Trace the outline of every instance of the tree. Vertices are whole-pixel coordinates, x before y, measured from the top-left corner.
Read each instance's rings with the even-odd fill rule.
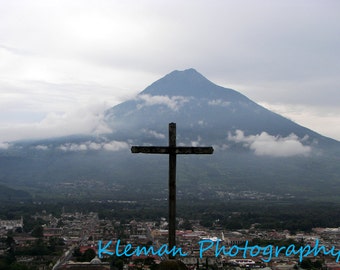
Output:
[[[91,248],[90,248],[86,250],[83,255],[84,261],[91,261],[94,257],[95,259],[96,254],[94,250]]]
[[[78,257],[78,261],[86,262],[90,262],[94,257],[95,259],[96,254],[94,250],[91,248],[90,248],[86,250],[85,251],[81,256],[82,257]]]
[[[8,235],[5,241],[6,241],[7,248],[8,247],[12,247],[15,243],[15,241],[13,237],[9,235],[9,237]]]
[[[306,258],[308,259],[303,259],[300,264],[300,267],[304,269],[311,269],[313,266],[313,264],[310,259]]]
[[[76,247],[73,252],[73,256],[77,258],[78,261],[78,258],[82,256],[82,252],[81,254],[80,249],[79,247]]]
[[[185,219],[181,225],[181,229],[182,228],[185,230],[191,230],[193,229],[192,225],[188,219]]]
[[[113,269],[122,270],[124,266],[124,261],[118,258],[116,260],[112,261],[111,265]]]
[[[32,236],[35,237],[42,238],[43,236],[43,227],[40,225],[36,225],[38,226],[35,226],[31,233]]]

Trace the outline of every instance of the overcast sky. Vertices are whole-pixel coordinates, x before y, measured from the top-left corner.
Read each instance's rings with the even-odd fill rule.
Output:
[[[0,0],[0,143],[25,138],[34,138],[66,135],[74,133],[106,132],[101,116],[104,110],[132,97],[156,80],[174,70],[193,68],[215,83],[238,91],[264,106],[324,135],[340,140],[340,0],[283,0],[279,1],[245,0],[207,0],[163,1],[65,0]]]

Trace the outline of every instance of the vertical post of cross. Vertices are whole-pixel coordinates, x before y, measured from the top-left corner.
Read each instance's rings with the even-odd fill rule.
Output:
[[[170,123],[169,126],[169,228],[168,232],[169,242],[169,248],[172,249],[176,244],[176,123]]]
[[[169,146],[131,146],[131,153],[161,154],[169,154],[169,198],[168,196],[169,204],[169,228],[168,232],[169,242],[169,248],[170,252],[176,245],[176,156],[179,154],[212,154],[214,150],[213,147],[187,147],[183,146],[177,147],[176,142],[176,123],[169,123]],[[170,259],[173,259],[172,253],[169,254]]]

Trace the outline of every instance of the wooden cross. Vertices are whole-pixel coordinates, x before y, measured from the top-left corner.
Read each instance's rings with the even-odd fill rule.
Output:
[[[131,152],[134,153],[159,154],[169,154],[169,232],[169,250],[176,246],[176,154],[213,154],[213,147],[176,147],[176,123],[169,123],[169,146],[131,146]]]

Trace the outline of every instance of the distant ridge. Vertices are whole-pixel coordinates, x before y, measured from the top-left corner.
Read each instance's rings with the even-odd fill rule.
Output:
[[[10,188],[4,185],[0,184],[0,202],[4,203],[5,202],[13,202],[20,200],[26,200],[31,198],[30,194],[28,192],[20,190]]]

